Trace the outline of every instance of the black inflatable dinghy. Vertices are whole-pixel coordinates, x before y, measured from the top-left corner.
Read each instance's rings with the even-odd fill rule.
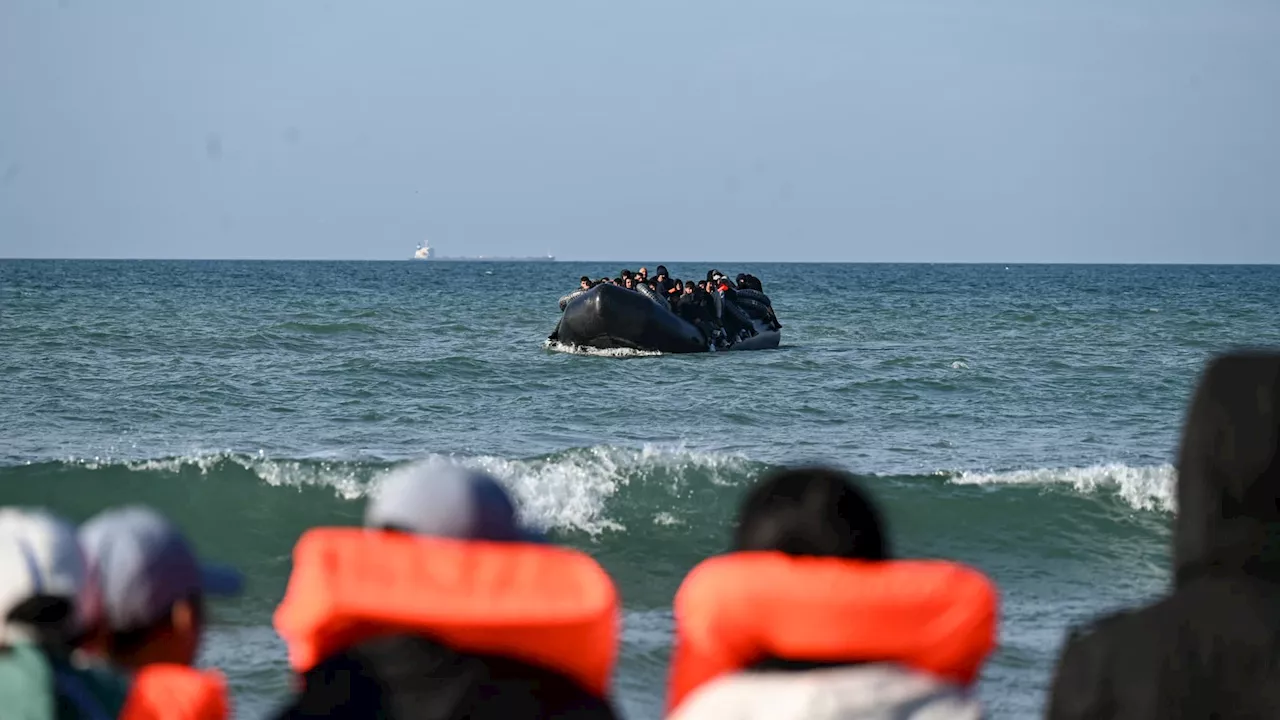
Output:
[[[722,299],[717,304],[740,321],[749,322],[756,334],[717,346],[715,339],[707,337],[698,327],[677,315],[665,301],[652,292],[644,293],[605,283],[586,290],[579,290],[561,298],[562,315],[556,330],[549,338],[564,344],[603,349],[622,348],[670,353],[692,353],[716,350],[753,350],[779,347],[781,331],[769,306],[767,319],[762,312],[753,314]],[[754,305],[763,309],[766,304],[753,298]]]

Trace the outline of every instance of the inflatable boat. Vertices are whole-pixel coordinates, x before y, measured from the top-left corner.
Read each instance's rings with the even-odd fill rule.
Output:
[[[719,314],[733,313],[738,325],[752,327],[754,334],[731,338],[711,336],[671,310],[667,302],[645,286],[632,290],[610,284],[600,284],[586,290],[578,290],[560,299],[562,315],[556,329],[548,339],[567,345],[604,349],[623,348],[670,353],[690,353],[732,350],[753,350],[775,348],[780,345],[781,327],[774,317],[767,297],[755,291],[738,291],[739,302],[728,301],[718,293],[712,296]]]

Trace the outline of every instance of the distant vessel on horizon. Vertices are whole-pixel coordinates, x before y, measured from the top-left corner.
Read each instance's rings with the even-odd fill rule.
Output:
[[[549,254],[542,256],[518,257],[485,256],[465,257],[453,257],[437,256],[433,248],[424,243],[419,243],[413,256],[412,260],[449,261],[457,262],[462,261],[509,262],[555,262],[554,256]]]

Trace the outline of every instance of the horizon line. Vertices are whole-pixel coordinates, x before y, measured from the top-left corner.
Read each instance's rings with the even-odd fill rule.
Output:
[[[0,261],[79,262],[348,262],[433,264],[441,263],[454,264],[476,263],[529,265],[630,263],[657,264],[716,264],[827,265],[1024,265],[1042,266],[1061,265],[1102,266],[1280,266],[1280,261],[1072,261],[1052,260],[1044,261],[984,260],[967,261],[959,260],[764,260],[667,260],[659,262],[630,259],[561,259],[536,261],[492,259],[452,258],[426,260],[411,258],[380,259],[376,258],[291,258],[287,257],[265,258],[211,257],[68,257],[0,256]]]

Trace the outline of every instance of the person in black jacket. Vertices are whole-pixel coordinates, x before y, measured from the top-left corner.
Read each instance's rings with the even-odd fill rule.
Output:
[[[691,281],[686,281],[684,288],[684,293],[675,303],[675,313],[699,329],[707,341],[711,342],[718,334],[719,324],[716,318],[712,301],[708,294]]]
[[[1149,606],[1112,615],[1070,634],[1059,661],[1046,715],[1052,720],[1124,718],[1280,718],[1280,354],[1252,352],[1217,357],[1209,364],[1192,399],[1184,428],[1178,464],[1177,512],[1173,541],[1174,581],[1171,594]]]

